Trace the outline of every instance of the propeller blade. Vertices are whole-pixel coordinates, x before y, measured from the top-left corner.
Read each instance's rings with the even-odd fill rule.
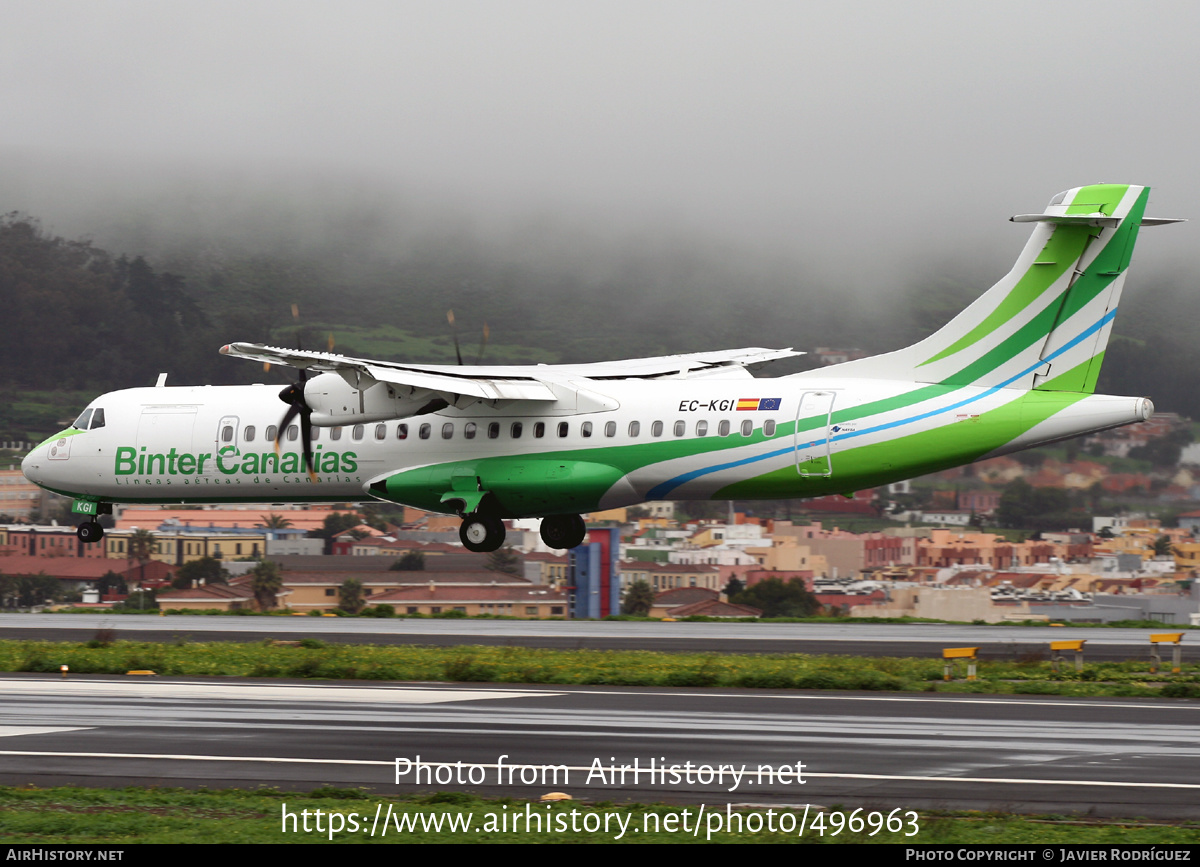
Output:
[[[311,422],[311,410],[304,398],[304,387],[308,373],[302,368],[299,372],[299,381],[284,388],[279,394],[280,399],[289,406],[277,430],[275,441],[275,452],[279,453],[282,439],[291,422],[298,414],[302,445],[304,464],[309,476],[313,481],[317,481],[314,458],[312,449]]]
[[[285,399],[289,406],[278,428],[274,444],[276,454],[279,454],[282,439],[287,428],[295,416],[301,412],[300,407],[285,398],[284,395],[293,390],[296,386],[289,386],[281,393],[280,397]]]
[[[477,358],[476,365],[481,364],[486,346],[490,335],[490,330],[488,324],[485,322],[483,326],[481,342],[479,352]]]
[[[447,314],[447,320],[451,327],[452,335],[454,343],[456,357],[458,365],[463,365],[463,362],[456,330],[455,325],[455,320],[453,310],[449,310]]]
[[[302,441],[304,464],[307,470],[308,475],[311,480],[316,481],[317,477],[314,467],[314,460],[311,442],[311,411],[300,410],[300,429]]]

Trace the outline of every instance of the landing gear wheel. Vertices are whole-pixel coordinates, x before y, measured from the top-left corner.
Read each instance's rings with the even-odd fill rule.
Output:
[[[576,547],[582,543],[586,535],[586,526],[581,516],[577,515],[553,515],[543,519],[540,530],[541,537],[547,546],[553,549],[570,549]]]
[[[77,536],[83,543],[88,544],[96,543],[103,539],[104,535],[103,527],[97,522],[93,521],[87,521],[77,526]]]
[[[504,543],[506,532],[502,521],[498,518],[475,514],[465,518],[460,527],[460,539],[465,547],[470,551],[479,553],[495,551]]]

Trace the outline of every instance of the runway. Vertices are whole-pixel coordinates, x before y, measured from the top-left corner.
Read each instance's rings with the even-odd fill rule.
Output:
[[[0,614],[0,638],[87,641],[100,630],[111,630],[117,639],[156,641],[252,641],[266,638],[296,640],[307,637],[342,643],[461,645],[466,644],[567,648],[620,649],[736,653],[801,653],[940,657],[943,647],[978,646],[981,659],[1014,659],[1036,654],[1048,655],[1049,642],[1064,639],[1086,639],[1085,658],[1090,661],[1148,660],[1150,633],[1180,631],[1167,625],[1160,629],[1072,628],[929,624],[796,624],[434,619],[308,617],[237,617],[112,615]],[[1186,631],[1182,656],[1186,663],[1200,662],[1200,637],[1189,642]]]
[[[417,684],[361,685],[220,679],[0,676],[0,784],[266,787],[295,790],[327,785],[364,788],[382,796],[414,791],[456,790],[524,799],[559,790],[584,800],[660,800],[679,803],[844,805],[878,810],[940,808],[1092,813],[1099,816],[1200,817],[1200,702],[1158,700],[821,693],[713,689],[535,688]]]

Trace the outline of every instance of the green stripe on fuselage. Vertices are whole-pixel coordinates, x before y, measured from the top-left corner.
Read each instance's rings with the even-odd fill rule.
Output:
[[[792,497],[811,497],[864,489],[969,463],[1007,444],[1041,422],[1089,395],[1079,393],[1051,392],[1024,392],[1021,398],[972,418],[884,442],[833,451],[832,475],[828,477],[800,477],[793,465],[726,486],[713,494],[713,499]]]

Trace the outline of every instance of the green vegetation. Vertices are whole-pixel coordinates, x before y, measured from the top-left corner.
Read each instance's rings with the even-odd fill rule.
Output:
[[[638,580],[631,583],[627,589],[621,609],[621,614],[639,617],[646,617],[654,604],[655,594],[649,583],[643,580]]]
[[[464,646],[456,647],[345,645],[309,641],[299,646],[230,642],[161,644],[124,641],[76,643],[41,641],[0,641],[0,671],[55,672],[65,663],[73,674],[120,674],[132,669],[150,669],[162,675],[316,678],[400,681],[434,681],[749,688],[785,688],[1100,696],[1189,697],[1200,693],[1200,671],[1190,665],[1182,675],[1150,674],[1144,661],[1088,664],[1082,673],[1052,674],[1049,663],[1035,654],[1012,660],[982,660],[977,681],[944,683],[941,659],[762,654],[756,655],[541,649],[520,647]]]
[[[761,843],[1006,844],[1192,844],[1199,829],[1191,824],[1148,823],[1136,820],[1083,820],[964,811],[923,812],[899,831],[889,832],[880,820],[887,812],[832,805],[824,809],[824,834],[807,825],[804,834],[718,830],[706,820],[699,834],[652,832],[688,809],[690,822],[696,823],[697,806],[568,801],[545,805],[518,799],[485,799],[458,792],[377,796],[358,789],[324,788],[305,793],[270,790],[198,790],[132,787],[115,789],[0,787],[0,841],[10,844],[261,843],[442,843],[518,843],[533,840],[545,843],[697,843],[714,842]],[[499,830],[504,817],[528,812],[554,819],[552,831],[535,834]],[[774,822],[792,828],[804,820],[803,808],[780,820],[785,808],[774,808]],[[752,812],[765,819],[766,807],[733,811],[748,820]],[[330,815],[346,829],[330,835]],[[373,836],[369,830],[380,806],[382,818]],[[849,830],[852,819],[863,820],[862,830]],[[323,833],[315,831],[317,810],[321,812]],[[389,812],[393,819],[386,836],[382,826]],[[309,833],[303,833],[304,811],[308,812]],[[817,808],[809,808],[808,823],[814,822]],[[459,825],[458,831],[447,828],[451,816]],[[618,841],[620,822],[629,829]],[[358,822],[355,831],[349,830],[350,815]],[[460,830],[469,817],[471,831]],[[441,831],[429,827],[441,820]],[[612,820],[605,832],[604,817]]]
[[[792,579],[786,582],[774,577],[761,581],[729,598],[735,604],[750,606],[761,610],[765,618],[796,617],[805,617],[814,615],[820,610],[821,605],[802,580]]]

